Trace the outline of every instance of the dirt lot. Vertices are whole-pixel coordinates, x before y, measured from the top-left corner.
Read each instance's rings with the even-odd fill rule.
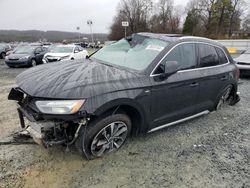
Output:
[[[66,152],[64,147],[44,149],[37,145],[0,145],[0,187],[8,187],[12,188],[19,187],[53,187],[57,188],[72,187],[98,187],[102,188],[123,187],[214,187],[250,187],[250,89],[250,78],[243,78],[238,90],[241,92],[241,100],[237,105],[223,109],[218,112],[178,125],[170,127],[160,131],[135,138],[131,138],[119,151],[101,159],[90,161],[83,160],[72,147],[71,152]],[[15,109],[15,103],[7,100],[7,96],[10,88],[15,84],[15,76],[25,70],[25,68],[8,69],[1,60],[0,63],[0,139],[7,136],[19,127],[17,116]]]

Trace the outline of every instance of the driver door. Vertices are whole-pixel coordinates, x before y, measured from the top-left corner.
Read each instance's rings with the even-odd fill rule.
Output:
[[[151,129],[161,125],[175,121],[190,116],[194,114],[196,110],[196,106],[199,89],[199,79],[200,75],[199,71],[195,69],[197,66],[196,45],[191,43],[185,43],[177,46],[163,59],[160,65],[156,70],[152,77],[153,86],[151,92],[151,96],[153,96],[153,102],[151,110],[151,123],[150,127]],[[179,67],[178,72],[172,75],[167,78],[162,78],[161,73],[164,73],[164,64],[170,61],[177,61]]]

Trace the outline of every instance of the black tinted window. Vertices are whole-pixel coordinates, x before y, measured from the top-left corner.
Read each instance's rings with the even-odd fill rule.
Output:
[[[224,52],[222,52],[224,51],[219,48],[216,48],[217,53],[219,57],[219,62],[220,64],[224,64],[228,62],[227,58]]]
[[[41,53],[42,51],[42,49],[40,47],[36,49],[35,52],[37,53]]]
[[[200,65],[198,66],[203,67],[207,67],[212,66],[219,65],[219,59],[217,53],[215,49],[216,48],[210,45],[202,44],[198,44],[200,59]]]
[[[196,57],[195,48],[195,44],[181,44],[173,49],[166,57],[162,62],[160,66],[156,71],[155,74],[158,74],[163,72],[164,70],[163,71],[164,64],[168,61],[177,61],[179,66],[179,70],[183,70],[195,68],[196,66]]]

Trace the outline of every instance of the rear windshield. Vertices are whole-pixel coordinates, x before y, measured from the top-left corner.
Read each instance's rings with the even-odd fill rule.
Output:
[[[156,57],[169,43],[166,41],[160,40],[138,35],[136,35],[129,39],[122,39],[119,41],[102,48],[102,49],[97,52],[92,56],[90,57],[96,59],[108,64],[112,65],[116,65],[126,67],[132,69],[138,70],[142,70],[146,68]]]

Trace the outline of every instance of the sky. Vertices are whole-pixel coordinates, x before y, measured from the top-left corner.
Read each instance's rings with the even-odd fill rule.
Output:
[[[80,32],[89,33],[90,29],[87,25],[87,20],[91,19],[93,22],[93,32],[105,33],[109,33],[109,28],[116,13],[117,7],[119,0],[0,0],[0,5],[1,9],[0,14],[0,30],[3,29],[30,30],[30,29],[43,30],[45,31],[50,30],[71,31],[75,32],[78,25],[80,28]],[[174,0],[175,5],[180,5],[184,6],[188,0]]]

